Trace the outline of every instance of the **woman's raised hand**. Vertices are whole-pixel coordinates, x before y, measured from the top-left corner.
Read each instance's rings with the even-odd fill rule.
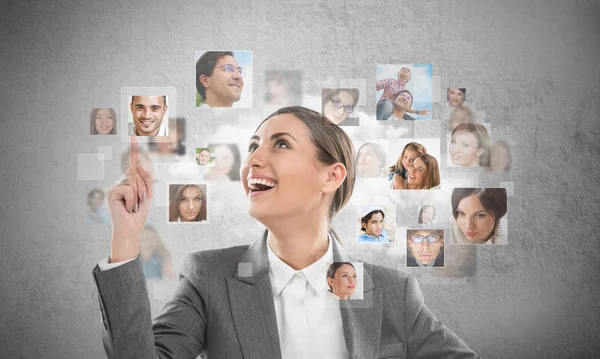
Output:
[[[112,220],[112,233],[110,262],[118,262],[135,258],[139,255],[140,236],[149,212],[153,191],[153,180],[151,164],[146,164],[147,168],[143,167],[140,157],[139,145],[137,137],[131,136],[130,162],[129,167],[122,180],[108,191],[107,198]]]

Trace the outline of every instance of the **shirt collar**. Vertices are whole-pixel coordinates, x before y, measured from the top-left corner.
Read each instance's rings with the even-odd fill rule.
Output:
[[[297,271],[288,265],[275,255],[267,241],[267,246],[269,266],[269,274],[274,295],[279,295],[287,285],[293,276],[297,273],[302,274],[307,280],[310,286],[318,293],[325,290],[326,286],[326,276],[328,264],[333,262],[332,239],[330,235],[328,238],[328,247],[327,251],[319,260],[305,268]]]

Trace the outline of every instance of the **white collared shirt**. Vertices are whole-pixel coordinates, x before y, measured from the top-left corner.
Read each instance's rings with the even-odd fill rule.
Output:
[[[338,300],[328,294],[326,276],[328,265],[333,262],[332,240],[330,236],[328,249],[324,256],[314,263],[304,269],[297,271],[292,268],[275,255],[267,241],[270,280],[272,285],[281,351],[283,359],[349,358],[349,354],[347,350],[344,336],[342,319]]]

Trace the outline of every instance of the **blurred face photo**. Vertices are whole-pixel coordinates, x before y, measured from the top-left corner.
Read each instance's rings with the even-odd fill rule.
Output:
[[[233,103],[239,100],[244,86],[244,80],[240,66],[234,57],[226,55],[222,57],[218,60],[211,76],[201,75],[200,79],[206,89],[206,100],[221,106],[216,107],[231,107]]]
[[[465,130],[461,130],[456,132],[452,135],[449,147],[450,157],[453,164],[458,166],[467,167],[479,167],[479,158],[483,153],[483,149],[479,148],[477,137],[472,133]]]
[[[403,81],[401,82],[406,83],[410,80],[411,74],[411,72],[409,68],[407,67],[402,67],[400,71],[398,73],[398,80]]]
[[[377,238],[381,235],[384,227],[383,223],[384,217],[380,212],[373,214],[370,219],[366,224],[361,222],[361,226],[365,229],[366,234],[370,235]]]
[[[422,215],[422,223],[425,224],[430,223],[432,220],[434,216],[434,211],[433,207],[427,207],[423,210]]]
[[[422,231],[418,231],[412,234],[408,239],[408,247],[419,264],[428,265],[433,264],[442,250],[443,252],[443,236],[424,230]]]
[[[199,153],[198,154],[198,161],[200,166],[204,166],[208,164],[210,159],[210,153],[207,149],[203,150]]]
[[[101,206],[103,202],[103,196],[98,192],[94,192],[94,193],[90,198],[90,202],[89,200],[90,206],[91,208],[95,210],[101,207]]]
[[[192,186],[188,186],[182,191],[179,199],[178,210],[180,216],[181,222],[188,222],[193,221],[198,215],[202,206],[203,200],[202,192],[199,188]]]
[[[218,172],[222,174],[228,174],[231,170],[233,166],[234,162],[234,154],[228,146],[224,145],[221,145],[215,148],[215,162],[214,160],[215,165],[214,169]]]
[[[334,278],[327,278],[328,283],[332,290],[335,295],[342,299],[348,299],[354,292],[356,288],[357,280],[356,270],[351,266],[347,264],[344,264],[335,271]]]
[[[140,246],[140,254],[142,258],[146,259],[151,257],[153,253],[156,249],[158,242],[158,238],[157,234],[152,231],[148,230],[144,230],[141,235]]]
[[[133,96],[130,108],[133,115],[133,119],[137,132],[138,136],[156,136],[158,133],[163,120],[163,117],[168,108],[164,101],[164,96]]]
[[[241,172],[241,178],[245,192],[249,200],[249,214],[262,223],[267,220],[320,211],[322,207],[323,196],[322,187],[328,175],[328,167],[319,162],[316,158],[316,149],[312,142],[310,128],[293,114],[281,114],[263,122],[249,142],[247,161]]]
[[[490,166],[492,171],[499,172],[506,172],[510,168],[511,160],[509,149],[504,145],[495,145],[492,149],[491,153],[490,162]]]
[[[110,133],[114,128],[115,124],[115,120],[112,115],[108,108],[102,108],[97,111],[96,115],[95,124],[95,129],[99,135],[100,134],[105,135]]]
[[[471,195],[464,198],[458,203],[458,214],[456,220],[459,227],[464,234],[469,240],[476,241],[486,240],[490,238],[494,232],[496,220],[492,214],[488,213],[477,196],[475,195]]]
[[[464,94],[460,89],[456,88],[448,88],[447,93],[448,103],[449,101],[450,106],[455,107],[459,107],[463,105],[464,103]]]
[[[323,110],[324,114],[328,119],[336,124],[342,123],[353,110],[354,102],[354,98],[349,92],[345,91],[341,91],[331,97],[324,105]],[[351,107],[352,111],[348,112]]]
[[[357,157],[357,172],[360,177],[374,177],[378,176],[382,169],[384,165],[379,159],[374,151],[371,146],[364,146],[360,151]]]
[[[414,188],[422,188],[425,184],[428,175],[428,171],[427,167],[423,161],[419,158],[416,158],[411,164],[408,169],[407,176],[407,181],[410,186]]]

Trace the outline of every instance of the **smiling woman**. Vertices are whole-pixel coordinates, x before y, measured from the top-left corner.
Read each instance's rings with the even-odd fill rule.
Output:
[[[109,135],[116,134],[116,121],[117,119],[115,110],[112,108],[93,108],[90,113],[90,134],[95,135]]]
[[[354,189],[356,158],[351,140],[342,129],[317,112],[301,107],[286,107],[272,114],[261,123],[250,139],[241,181],[249,203],[249,214],[267,228],[263,236],[250,245],[192,253],[187,257],[175,295],[152,325],[146,288],[139,262],[139,233],[149,214],[152,192],[152,174],[140,167],[136,137],[132,138],[132,163],[126,180],[109,191],[113,225],[110,260],[102,261],[94,270],[105,328],[104,343],[109,358],[172,357],[194,358],[203,352],[210,358],[293,358],[301,356],[320,358],[354,358],[407,357],[408,352],[417,357],[478,357],[460,339],[434,317],[425,304],[416,280],[406,273],[363,262],[362,300],[338,301],[332,308],[325,274],[330,262],[354,262],[331,227],[334,217],[350,199]],[[330,287],[344,287],[343,282],[336,283],[335,275]],[[184,202],[196,198],[180,192]],[[405,318],[401,321],[384,320],[380,318]],[[384,345],[373,338],[387,338]]]

